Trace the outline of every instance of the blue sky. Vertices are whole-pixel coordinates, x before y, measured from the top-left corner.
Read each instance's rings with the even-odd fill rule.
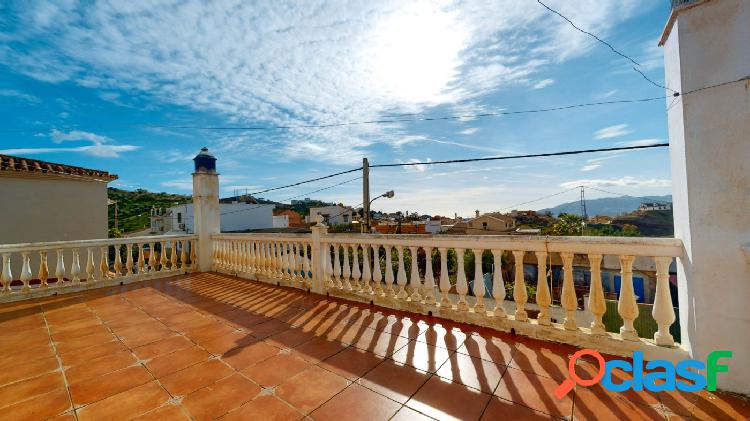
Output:
[[[164,126],[246,126],[303,125],[372,120],[405,113],[437,116],[552,107],[578,103],[663,96],[664,91],[649,84],[631,69],[631,63],[577,31],[533,1],[321,1],[297,2],[193,1],[5,1],[0,6],[0,152],[110,171],[121,176],[112,187],[190,193],[192,158],[202,146],[208,146],[217,157],[224,196],[236,189],[259,190],[357,167],[365,155],[372,164],[549,152],[667,141],[666,100],[595,107],[556,112],[445,121],[259,131],[231,131],[179,129]],[[371,170],[372,195],[394,188],[396,198],[380,200],[374,208],[449,215],[494,211],[583,184],[633,196],[671,193],[668,150],[656,150],[466,164]],[[549,4],[635,58],[652,80],[663,81],[662,53],[656,44],[668,14],[668,2],[647,0],[549,0]],[[312,196],[353,205],[361,203],[361,184],[356,181]],[[267,198],[281,200],[354,178],[348,175],[262,195]],[[577,191],[522,206],[539,208],[577,199]],[[591,198],[607,194],[589,191]]]

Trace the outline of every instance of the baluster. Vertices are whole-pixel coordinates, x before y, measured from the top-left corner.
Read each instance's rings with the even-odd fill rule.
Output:
[[[290,280],[294,281],[294,268],[291,254],[291,250],[286,250],[290,245],[284,242],[281,242],[279,250],[279,255],[281,262],[281,279]]]
[[[591,333],[595,335],[605,335],[606,333],[602,318],[606,311],[606,304],[602,285],[601,274],[601,267],[602,255],[598,254],[589,254],[588,257],[591,274],[591,281],[588,304],[589,310],[593,316],[593,320],[590,325]]]
[[[145,258],[144,245],[145,244],[141,243],[137,245],[138,249],[137,274],[141,275],[147,272],[147,267],[145,263]]]
[[[551,295],[547,281],[547,270],[546,265],[548,256],[547,252],[538,251],[535,252],[538,267],[536,301],[540,308],[540,312],[537,318],[538,324],[545,326],[551,325],[551,320],[549,312],[549,308],[551,304]]]
[[[126,270],[125,277],[132,277],[133,275],[134,264],[133,255],[133,244],[127,244],[126,247],[126,257],[125,268]]]
[[[333,267],[331,261],[331,244],[324,244],[322,255],[323,255],[325,272],[325,286],[328,288],[333,288],[335,284]]]
[[[162,240],[161,244],[160,257],[160,271],[165,271],[169,270],[168,263],[166,242]]]
[[[289,244],[289,254],[288,258],[290,278],[293,284],[303,285],[304,281],[300,267],[302,261],[300,256],[301,248],[299,244],[293,242]]]
[[[216,271],[221,265],[221,255],[220,251],[221,247],[221,240],[215,240],[211,242],[212,252],[212,265],[211,270]]]
[[[28,252],[22,252],[22,267],[20,276],[20,280],[23,282],[22,292],[28,292],[30,289],[29,282],[32,278],[32,274],[30,264],[30,257]]]
[[[64,284],[65,269],[64,254],[62,249],[56,250],[57,257],[55,274],[57,279],[56,287],[62,287]]]
[[[459,299],[457,305],[457,309],[460,311],[468,311],[468,304],[466,300],[466,295],[468,292],[468,285],[465,272],[464,263],[464,257],[465,249],[455,249],[457,256],[457,277],[456,290],[459,296]]]
[[[435,287],[435,282],[433,273],[432,262],[432,247],[425,247],[424,249],[426,258],[425,259],[425,274],[423,292],[424,298],[424,302],[429,305],[434,305],[436,301],[435,300],[435,295],[434,291]]]
[[[352,285],[350,281],[351,273],[349,255],[349,250],[350,244],[342,244],[344,253],[343,258],[343,272],[342,270],[343,278],[343,283],[344,289],[348,290],[352,290]]]
[[[412,293],[410,299],[411,301],[418,302],[422,302],[421,291],[421,281],[419,273],[418,258],[418,247],[413,246],[409,248],[411,257],[411,266],[410,277],[409,282],[412,289]]]
[[[376,295],[381,296],[385,295],[384,291],[382,287],[382,280],[383,280],[380,263],[379,257],[379,253],[380,245],[372,245],[373,255],[373,276],[374,290]]]
[[[652,315],[658,326],[658,331],[654,334],[654,339],[657,345],[664,346],[674,346],[674,341],[673,337],[669,331],[670,327],[675,320],[675,316],[674,309],[672,305],[671,295],[669,287],[669,266],[672,260],[672,257],[654,257],[657,269],[657,283],[653,309],[652,310]]]
[[[197,254],[197,242],[196,240],[192,240],[188,243],[190,244],[190,268],[192,272],[195,272],[199,270]]]
[[[516,302],[516,306],[515,319],[518,321],[528,321],[528,316],[525,309],[525,305],[528,300],[528,296],[524,277],[523,264],[523,260],[525,252],[514,250],[513,254],[515,262],[515,272],[513,294],[514,301]]]
[[[352,286],[355,291],[360,291],[361,289],[360,280],[361,276],[361,272],[359,268],[359,261],[358,252],[359,244],[353,244],[352,247],[353,258],[352,267]]]
[[[333,259],[334,269],[335,287],[339,289],[343,289],[343,285],[341,277],[342,273],[339,257],[339,244],[334,244],[334,261]]]
[[[362,284],[363,282],[362,291],[366,294],[373,294],[372,284],[371,286],[372,274],[370,268],[370,263],[368,249],[369,251],[370,246],[366,244],[362,246],[363,261],[362,262]]]
[[[312,288],[312,277],[311,272],[312,270],[310,266],[311,261],[311,257],[308,253],[307,245],[303,243],[303,251],[302,268],[304,272],[304,281],[308,288]]]
[[[255,242],[251,240],[248,244],[248,272],[252,274],[256,274],[257,270],[256,263],[257,265],[256,255]]]
[[[256,250],[255,267],[256,277],[264,274],[264,257],[263,242],[259,241],[255,243]]]
[[[452,308],[452,303],[449,297],[450,283],[447,262],[447,248],[441,247],[439,250],[441,258],[441,268],[439,286],[441,294],[441,299],[440,306],[450,309]]]
[[[101,280],[107,279],[109,274],[108,259],[108,246],[103,246],[105,247],[100,247],[100,256],[99,271],[101,274]]]
[[[250,247],[251,245],[249,241],[242,241],[241,244],[242,270],[245,273],[249,273],[251,269],[250,268]]]
[[[180,260],[179,268],[181,271],[185,271],[186,267],[187,257],[186,246],[187,248],[188,241],[184,240],[180,240],[177,244],[179,244],[180,248],[180,253],[179,262]]]
[[[577,330],[577,325],[575,315],[577,310],[578,304],[577,298],[574,286],[572,265],[574,257],[574,254],[569,252],[564,252],[559,254],[563,261],[564,274],[563,279],[563,285],[561,295],[561,301],[562,307],[566,310],[566,314],[563,325],[566,330]]]
[[[638,334],[634,327],[634,320],[638,317],[639,311],[634,291],[632,280],[632,265],[634,260],[634,256],[620,256],[621,272],[621,283],[620,294],[618,302],[618,312],[625,324],[619,329],[623,339],[633,341],[638,341]]]
[[[271,268],[271,244],[267,242],[263,242],[264,264],[264,275],[270,277],[272,273]]]
[[[113,265],[114,273],[114,278],[118,278],[122,276],[122,270],[123,266],[121,256],[122,245],[118,244],[113,246],[114,248],[115,260]]]
[[[394,277],[392,265],[392,247],[389,245],[385,247],[385,266],[386,274],[385,272],[386,290],[386,295],[389,297],[395,297],[395,292],[393,287],[394,283]]]
[[[482,269],[482,259],[483,249],[473,249],[475,264],[475,273],[473,287],[474,296],[476,297],[476,304],[474,308],[475,313],[482,314],[486,314],[486,310],[484,302],[484,297],[486,292],[484,280],[484,275]]]
[[[307,252],[306,245],[298,243],[293,244],[294,249],[292,265],[292,275],[298,285],[302,287],[306,286],[308,282],[308,274],[305,268],[305,260]]]
[[[151,242],[149,245],[148,266],[148,272],[151,273],[155,272],[156,270],[157,261],[156,258],[155,243]]]
[[[276,251],[277,253],[276,257],[277,271],[277,276],[282,278],[285,273],[285,271],[283,267],[282,267],[284,263],[283,258],[282,252],[283,244],[281,243],[276,243]]]
[[[405,269],[404,258],[404,253],[403,246],[399,246],[396,247],[399,259],[397,273],[397,282],[399,289],[397,296],[398,299],[404,299],[408,298],[408,294],[406,290],[406,282],[407,282]]]
[[[504,307],[504,301],[506,296],[506,292],[502,272],[502,257],[503,251],[501,250],[495,249],[492,250],[493,258],[493,285],[492,294],[495,301],[495,307],[493,310],[493,316],[499,318],[503,318],[507,317]]]
[[[40,280],[40,288],[44,289],[48,288],[47,280],[49,275],[47,259],[47,251],[40,251],[40,262],[38,274],[37,278]]]
[[[80,285],[80,277],[81,269],[80,264],[79,249],[75,248],[72,251],[71,275],[71,281],[72,285]]]
[[[173,272],[174,271],[178,270],[177,246],[178,242],[178,241],[174,240],[170,242],[171,247],[170,260],[170,268]]]
[[[11,292],[10,285],[13,280],[13,277],[11,269],[11,253],[5,253],[2,255],[3,259],[3,265],[2,276],[0,280],[2,280],[3,288],[3,293],[8,294]]]
[[[87,275],[87,284],[97,281],[94,279],[94,268],[95,270],[94,261],[94,254],[92,248],[87,248],[87,261],[85,270]]]

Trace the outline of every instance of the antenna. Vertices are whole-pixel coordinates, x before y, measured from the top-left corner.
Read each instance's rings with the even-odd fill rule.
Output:
[[[582,220],[581,225],[581,235],[583,235],[585,230],[586,225],[588,218],[586,206],[585,195],[585,186],[581,185],[580,188],[580,203]]]

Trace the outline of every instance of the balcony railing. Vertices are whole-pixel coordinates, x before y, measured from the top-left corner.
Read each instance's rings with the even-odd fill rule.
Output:
[[[669,284],[669,266],[673,259],[682,255],[682,242],[677,239],[651,238],[478,236],[458,236],[318,234],[222,234],[213,236],[213,269],[217,271],[369,303],[396,309],[430,315],[544,339],[549,339],[620,355],[642,349],[648,358],[685,358],[685,351],[676,345],[669,329],[675,319]],[[640,338],[634,326],[639,310],[633,284],[633,261],[638,256],[652,258],[656,268],[656,289],[652,314],[659,327],[653,338]],[[606,308],[600,265],[605,256],[616,256],[620,264],[621,287],[616,310],[623,321],[618,333],[607,332],[602,321]],[[592,321],[588,326],[579,326],[576,315],[581,312],[573,276],[573,262],[577,255],[576,262],[588,262],[591,278],[586,309]],[[527,255],[533,256],[538,266],[535,296],[530,298],[522,265],[514,264],[511,293],[506,298],[506,288],[501,269],[504,261],[522,262]],[[563,263],[563,283],[558,299],[561,308],[553,306],[553,297],[547,281],[548,260],[554,255]],[[474,257],[472,280],[467,279],[464,255]],[[535,300],[538,316],[530,317],[529,299]],[[492,280],[491,288],[485,287],[485,271],[489,266]],[[482,265],[481,255],[491,253],[492,265]],[[551,316],[553,310],[564,315],[561,323],[556,323]],[[449,272],[449,261],[455,264],[456,268]]]
[[[2,271],[0,277],[0,302],[16,300],[118,284],[172,275],[182,272],[196,270],[196,237],[170,235],[96,240],[48,242],[0,245],[0,255],[2,259]]]

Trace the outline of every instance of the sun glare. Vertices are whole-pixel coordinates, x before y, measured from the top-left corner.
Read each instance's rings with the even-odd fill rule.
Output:
[[[409,6],[376,25],[373,37],[374,44],[369,57],[374,87],[378,93],[399,101],[410,103],[440,103],[446,89],[457,73],[457,68],[461,63],[459,55],[466,41],[466,33],[457,20],[455,12],[446,12],[434,6]]]

